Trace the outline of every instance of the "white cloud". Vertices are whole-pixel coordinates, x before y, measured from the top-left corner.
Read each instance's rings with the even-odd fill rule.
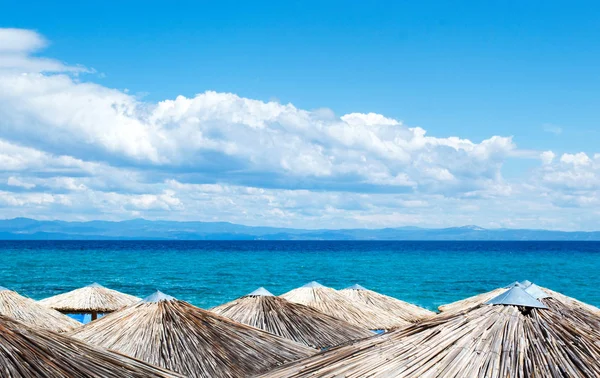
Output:
[[[16,52],[21,53],[29,53],[41,49],[47,45],[47,41],[41,35],[36,32],[31,30],[8,28],[0,28],[0,53]]]
[[[545,151],[540,154],[540,158],[544,165],[545,164],[551,164],[556,156],[552,151]]]
[[[311,112],[300,110],[289,104],[266,103],[226,93],[207,92],[192,98],[179,97],[156,104],[141,103],[135,98],[124,93],[87,83],[79,83],[64,75],[5,75],[0,80],[0,114],[7,122],[2,137],[59,154],[71,153],[75,158],[86,160],[92,157],[110,163],[151,165],[166,170],[176,167],[230,175],[237,180],[249,174],[274,176],[282,186],[286,178],[307,180],[306,185],[313,185],[313,180],[326,179],[342,183],[351,191],[353,185],[398,186],[429,186],[432,179],[449,180],[453,178],[477,184],[471,177],[475,175],[499,178],[502,161],[514,148],[511,138],[493,137],[480,143],[474,143],[465,139],[428,137],[422,128],[408,128],[387,118],[370,115],[351,114],[351,125],[342,119],[324,121],[315,117]]]
[[[572,154],[566,153],[561,156],[560,160],[562,163],[571,164],[575,166],[584,166],[589,165],[593,162],[592,161],[588,156],[586,153],[582,152],[574,154]]]
[[[600,206],[600,157],[597,153],[591,158],[585,153],[582,152],[573,154],[565,153],[558,160],[548,162],[538,170],[536,177],[536,185],[533,189],[550,199],[556,206],[567,207],[582,207],[591,210]]]
[[[37,185],[30,183],[24,182],[19,179],[15,177],[11,176],[12,177],[9,177],[7,181],[7,185],[11,186],[20,187],[27,189],[31,189],[35,187]]]
[[[0,69],[4,70],[8,70],[14,73],[51,72],[68,72],[72,73],[89,72],[91,71],[82,66],[68,66],[56,60],[45,58],[34,57],[31,54],[47,46],[47,42],[45,38],[36,32],[31,30],[8,28],[0,28]]]
[[[41,218],[122,219],[141,216],[154,219],[201,220],[226,220],[239,223],[315,227],[396,226],[411,224],[443,226],[464,224],[561,227],[562,207],[578,208],[578,221],[564,227],[599,225],[582,207],[599,209],[600,157],[582,153],[564,154],[558,159],[552,151],[519,151],[512,137],[492,135],[483,141],[472,141],[459,136],[443,137],[430,136],[423,128],[404,125],[401,121],[376,113],[352,113],[337,117],[327,107],[311,111],[275,101],[265,102],[227,93],[208,91],[189,98],[182,96],[153,103],[126,92],[109,88],[71,76],[85,69],[32,55],[48,44],[37,32],[14,29],[0,29],[0,182],[0,205],[3,217],[28,216]],[[526,159],[542,162],[528,177],[506,179],[501,173],[507,159]]]

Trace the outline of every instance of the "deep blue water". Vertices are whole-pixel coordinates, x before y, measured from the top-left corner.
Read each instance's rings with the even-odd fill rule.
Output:
[[[40,299],[95,282],[117,290],[143,297],[157,289],[203,308],[214,306],[247,293],[262,285],[277,295],[314,280],[335,288],[342,288],[357,283],[377,291],[432,309],[440,305],[520,280],[526,279],[600,307],[600,242],[425,242],[403,241],[399,242],[263,241],[165,241],[0,241],[0,284],[35,299]]]

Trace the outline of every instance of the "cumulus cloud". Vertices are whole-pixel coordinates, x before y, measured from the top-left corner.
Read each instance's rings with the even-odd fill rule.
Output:
[[[45,72],[68,72],[72,73],[89,72],[91,71],[82,66],[68,66],[54,59],[42,58],[31,55],[41,49],[47,46],[47,42],[45,38],[36,32],[31,30],[8,28],[0,28],[0,69],[20,73]]]
[[[389,117],[373,113],[354,113],[338,116],[329,109],[306,110],[276,101],[267,102],[209,90],[192,97],[181,96],[153,103],[123,91],[108,88],[73,75],[87,70],[35,55],[48,44],[36,31],[0,28],[0,203],[4,216],[60,217],[122,219],[138,216],[175,219],[226,220],[244,223],[297,226],[389,226],[413,223],[437,226],[456,224],[502,225],[517,218],[503,215],[510,210],[519,213],[532,204],[516,206],[516,198],[536,198],[536,191],[543,187],[546,207],[539,211],[552,211],[572,188],[584,191],[579,202],[592,197],[598,181],[597,158],[580,153],[557,156],[552,152],[520,151],[511,136],[492,135],[479,142],[458,136],[438,137]],[[505,161],[517,158],[537,158],[542,164],[526,182],[506,180],[502,172]],[[522,225],[541,221],[522,214]]]
[[[20,187],[27,189],[31,189],[35,187],[36,185],[32,183],[30,183],[24,182],[19,179],[12,176],[10,177],[9,177],[7,181],[7,185],[11,186]]]
[[[573,154],[567,153],[562,154],[558,160],[550,160],[537,171],[536,180],[537,185],[535,189],[544,196],[550,199],[555,206],[566,207],[579,207],[587,209],[591,211],[597,210],[600,205],[600,154],[596,154],[590,157],[583,152]]]
[[[261,176],[270,177],[272,185],[332,186],[346,190],[367,186],[379,187],[400,186],[426,189],[438,181],[461,180],[461,187],[478,186],[474,177],[499,178],[503,159],[515,148],[511,138],[494,136],[477,144],[457,137],[441,138],[427,136],[424,129],[407,127],[394,120],[372,114],[351,114],[337,119],[323,120],[309,111],[298,109],[291,104],[267,103],[227,93],[206,92],[191,98],[181,96],[154,104],[142,103],[130,95],[89,83],[80,83],[65,75],[4,75],[0,81],[0,114],[6,121],[1,137],[58,155],[70,154],[77,159],[92,159],[118,165],[143,165],[165,170],[203,171],[206,180],[219,178],[247,184]]]
[[[551,164],[556,156],[552,151],[545,151],[540,154],[540,158],[544,165],[545,164]]]

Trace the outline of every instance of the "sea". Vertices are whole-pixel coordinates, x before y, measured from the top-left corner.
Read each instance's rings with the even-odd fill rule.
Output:
[[[141,297],[147,296],[158,290],[203,308],[209,308],[234,299],[263,286],[277,296],[313,280],[338,290],[357,283],[370,289],[434,310],[441,305],[525,279],[596,306],[600,306],[600,242],[456,241],[0,241],[0,285],[35,299],[41,299],[96,282],[107,287]]]

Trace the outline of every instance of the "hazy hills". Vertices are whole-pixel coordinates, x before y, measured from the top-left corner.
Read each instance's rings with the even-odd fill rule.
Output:
[[[485,229],[475,226],[470,226],[435,229],[412,227],[373,229],[332,229],[312,230],[266,227],[252,227],[223,222],[193,222],[151,221],[139,219],[118,222],[102,221],[76,222],[52,221],[41,221],[25,218],[0,220],[0,239],[5,240],[174,240],[600,240],[600,232],[572,232],[518,229]]]

